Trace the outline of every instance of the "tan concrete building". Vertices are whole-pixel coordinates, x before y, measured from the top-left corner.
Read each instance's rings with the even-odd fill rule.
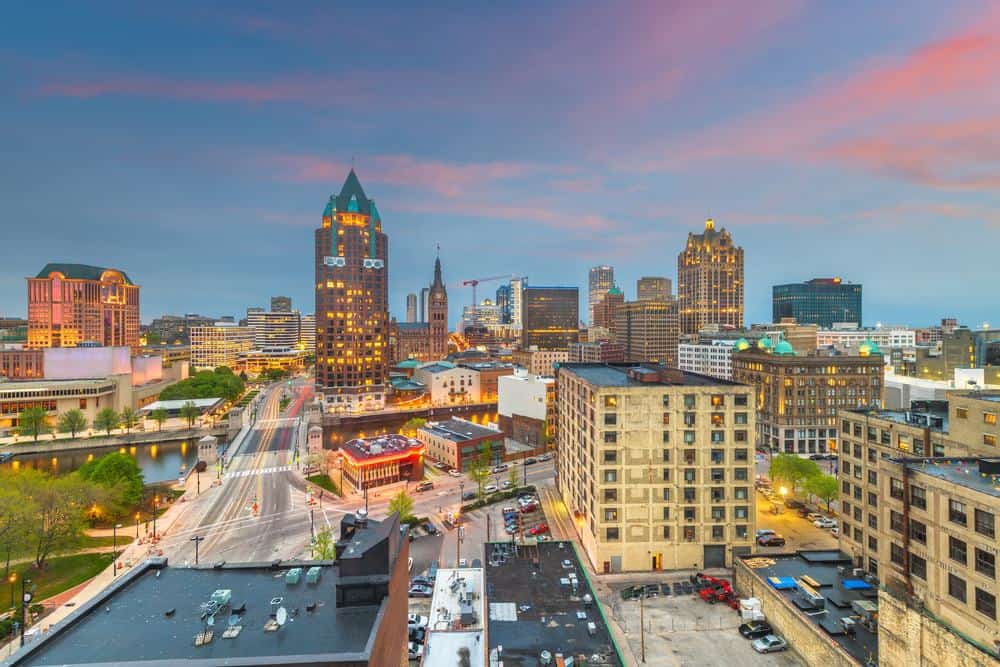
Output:
[[[1000,393],[981,391],[954,391],[948,393],[949,405],[950,428],[954,439],[967,444],[971,448],[975,447],[982,456],[1000,456]]]
[[[733,380],[755,387],[757,444],[784,453],[812,454],[835,450],[837,442],[837,411],[862,405],[881,407],[884,369],[881,353],[864,356],[848,356],[821,354],[799,356],[788,341],[782,340],[772,347],[769,338],[762,338],[754,348],[744,340],[738,341],[732,360]]]
[[[718,324],[739,328],[743,327],[744,307],[744,255],[742,247],[736,246],[730,233],[724,228],[720,231],[716,231],[714,220],[708,219],[702,234],[689,234],[685,248],[678,256],[677,291],[681,333],[695,334],[707,325]]]
[[[253,348],[254,330],[250,327],[240,326],[230,323],[218,322],[212,326],[202,326],[192,327],[190,331],[191,344],[190,349],[192,367],[196,370],[213,369],[220,366],[236,368],[240,355],[248,352]]]
[[[514,364],[523,368],[531,375],[554,376],[555,372],[555,364],[566,362],[569,356],[568,350],[557,350],[531,348],[524,350],[513,351],[512,359]]]
[[[616,341],[623,346],[625,361],[636,363],[648,362],[661,364],[676,368],[678,361],[679,328],[676,302],[643,300],[624,303],[618,310],[614,331]]]
[[[754,495],[752,485],[754,414],[749,387],[653,365],[562,364],[557,372],[557,487],[579,531],[580,541],[597,572],[610,572],[731,566],[734,556],[751,552],[755,528]]]

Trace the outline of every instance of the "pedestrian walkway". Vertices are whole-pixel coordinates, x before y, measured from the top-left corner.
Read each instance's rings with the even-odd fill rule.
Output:
[[[293,470],[295,466],[289,465],[285,465],[283,466],[275,466],[245,470],[235,471],[226,473],[225,479],[242,477],[255,476],[283,472],[287,472]]]

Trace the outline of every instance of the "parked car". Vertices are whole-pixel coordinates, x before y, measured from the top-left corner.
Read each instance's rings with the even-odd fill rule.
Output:
[[[770,534],[759,537],[757,541],[760,546],[784,546],[786,543],[785,538],[777,534]]]
[[[416,586],[431,587],[433,586],[433,582],[428,576],[419,575],[412,578],[410,583],[411,587]],[[414,619],[425,618],[414,614],[410,614],[410,625],[414,625]],[[424,623],[426,626],[426,618]]]
[[[552,459],[553,455],[549,453],[547,453],[537,457],[537,461],[542,462],[548,461]]]
[[[754,639],[760,638],[773,633],[773,630],[769,624],[763,621],[753,621],[740,625],[738,629],[740,634],[745,638]]]
[[[785,507],[792,509],[796,509],[804,507],[804,503],[801,502],[792,498],[787,498],[784,502]]]
[[[807,512],[804,516],[811,522],[815,522],[821,519],[826,518],[822,514],[814,512]]]
[[[506,525],[505,526],[505,532],[512,535],[519,532],[519,525],[515,523],[511,523]]]
[[[521,513],[529,513],[537,510],[538,508],[537,503],[529,503],[521,506]]]
[[[462,500],[475,500],[476,498],[476,492],[472,491],[466,491],[468,492],[464,492],[462,496]]]
[[[539,523],[530,529],[529,532],[532,536],[543,534],[548,532],[550,527],[545,523]]]
[[[408,632],[408,637],[409,641],[417,644],[421,646],[424,642],[426,632],[426,628],[415,628],[411,627]]]
[[[537,459],[533,457],[530,457],[526,459],[525,458],[524,465],[530,465],[534,464],[538,462],[538,459]]]
[[[825,517],[821,517],[821,518],[813,522],[813,525],[820,528],[832,529],[838,525],[836,521]]]
[[[641,585],[634,585],[628,586],[622,589],[621,594],[622,599],[625,600],[636,599],[642,596],[645,588]]]
[[[409,587],[409,597],[419,597],[430,598],[433,594],[433,590],[430,586],[417,585]]]
[[[448,467],[445,463],[438,461],[433,464],[435,468],[440,469],[444,469]]]
[[[489,484],[484,487],[484,493],[487,494],[491,494],[497,492],[498,488],[495,484]]]
[[[766,653],[782,651],[788,648],[787,642],[782,638],[774,634],[770,634],[753,641],[752,644],[753,649],[759,653]]]
[[[462,474],[458,470],[452,469],[448,471],[448,474],[453,477],[458,478],[462,477]]]
[[[659,584],[646,584],[643,588],[643,592],[646,598],[658,597],[660,592],[660,588]]]
[[[833,526],[830,530],[831,535],[835,536],[839,536],[839,527],[837,526]]]
[[[505,480],[501,485],[502,489],[507,490],[511,489],[513,485],[512,484],[509,480]]]
[[[411,659],[416,659],[421,658],[423,654],[424,648],[423,644],[419,644],[412,641],[408,643],[408,657]]]
[[[428,617],[416,614],[408,614],[408,625],[410,629],[422,628],[426,627],[429,621]]]
[[[422,523],[422,528],[430,535],[437,535],[439,532],[435,526],[429,522]]]
[[[429,480],[426,480],[419,483],[416,487],[416,492],[423,492],[434,488],[433,482]]]
[[[776,534],[776,531],[769,529],[757,529],[754,537],[759,538],[766,535],[772,535]]]
[[[495,473],[501,473],[506,471],[509,469],[509,465],[505,463],[497,465],[493,467],[492,472]]]

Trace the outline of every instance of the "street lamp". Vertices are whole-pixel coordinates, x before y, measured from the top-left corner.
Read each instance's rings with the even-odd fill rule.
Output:
[[[154,495],[153,502],[153,538],[156,539],[157,531],[156,526],[157,512],[159,501],[158,495]]]
[[[113,550],[112,554],[113,558],[113,576],[117,576],[117,529],[122,527],[122,524],[114,523],[113,526]]]
[[[14,589],[17,577],[16,572],[10,572],[8,579],[10,586],[10,607],[12,611],[14,608]]]
[[[205,539],[203,536],[195,536],[189,539],[194,542],[195,546],[195,564],[197,565],[199,562],[199,546],[201,542]]]
[[[27,584],[31,584],[31,580],[24,578],[21,582],[21,591],[22,595],[21,599],[22,615],[20,630],[20,646],[24,647],[24,641],[25,627],[27,623],[27,610],[29,605],[33,598],[33,593],[25,590]]]
[[[138,541],[139,537],[139,531],[140,513],[136,512],[135,516],[136,538]]]

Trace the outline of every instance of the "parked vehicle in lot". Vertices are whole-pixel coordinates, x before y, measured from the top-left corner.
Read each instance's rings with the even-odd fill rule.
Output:
[[[408,657],[411,659],[417,659],[422,657],[424,648],[423,644],[419,644],[412,641],[408,643]]]
[[[412,578],[410,584],[412,588],[414,586],[433,587],[433,580],[426,576],[419,575]],[[414,620],[417,619],[424,618],[414,614],[410,614],[410,625],[415,625]]]
[[[426,628],[415,628],[411,627],[408,631],[408,637],[409,641],[417,644],[421,646],[424,642],[426,632]]]
[[[622,589],[621,594],[622,599],[625,600],[636,599],[643,595],[644,589],[643,585],[634,585],[628,586]]]
[[[433,482],[429,480],[426,480],[419,483],[416,488],[416,492],[423,492],[434,488]]]
[[[532,536],[546,533],[550,530],[546,523],[539,523],[530,529],[529,532]]]
[[[657,584],[647,584],[643,586],[643,593],[647,599],[653,597],[658,597],[660,590],[660,586]]]
[[[408,625],[410,629],[422,628],[426,627],[429,621],[428,617],[416,614],[408,614]]]
[[[786,543],[785,538],[777,534],[770,534],[759,537],[757,541],[760,546],[784,546]]]
[[[819,528],[825,528],[829,529],[838,526],[837,521],[826,517],[822,517],[813,522],[813,525]]]
[[[515,515],[519,512],[517,509],[511,506],[504,506],[501,511],[502,515],[506,517],[506,516],[511,515]]]
[[[822,514],[814,512],[807,512],[803,515],[811,522],[815,522],[821,519],[826,518]]]
[[[493,467],[492,472],[495,473],[499,473],[507,471],[509,469],[509,465],[505,463],[501,463]]]
[[[773,630],[769,624],[763,621],[753,621],[739,625],[738,631],[744,638],[753,639],[760,638],[773,633]]]
[[[495,493],[498,489],[498,487],[494,484],[489,484],[484,487],[484,493],[486,494],[490,494]]]
[[[417,584],[419,585],[414,585],[409,588],[409,597],[423,597],[428,598],[432,597],[433,591],[431,587]]]
[[[757,529],[754,537],[759,538],[766,535],[772,535],[776,534],[776,531],[769,529]]]
[[[774,634],[770,634],[753,641],[751,645],[757,653],[766,653],[782,651],[788,648],[787,642],[782,638]]]
[[[537,510],[538,508],[537,503],[528,503],[521,506],[521,513],[529,513]]]

